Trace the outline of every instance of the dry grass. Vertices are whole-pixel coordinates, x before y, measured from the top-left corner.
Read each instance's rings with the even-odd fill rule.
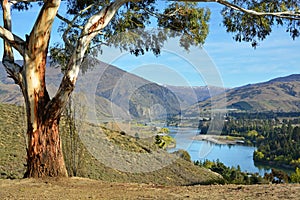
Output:
[[[52,179],[37,180],[33,179],[11,180],[0,180],[0,187],[1,185],[0,196],[1,199],[173,199],[239,199],[261,199],[263,200],[268,199],[277,200],[290,199],[299,199],[300,195],[300,184],[292,185],[293,184],[282,185],[252,185],[248,186],[240,185],[219,185],[197,186],[163,186],[151,184],[121,183],[116,183],[99,181],[81,178],[69,178],[67,179]]]

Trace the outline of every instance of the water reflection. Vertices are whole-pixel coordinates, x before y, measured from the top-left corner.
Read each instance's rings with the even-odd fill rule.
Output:
[[[193,161],[199,160],[200,161],[209,160],[214,161],[218,160],[225,164],[225,165],[230,167],[234,166],[235,167],[240,166],[241,170],[245,172],[258,173],[263,176],[265,172],[270,173],[270,167],[258,166],[255,165],[253,159],[253,153],[256,149],[255,147],[239,145],[227,145],[215,144],[210,142],[204,141],[193,140],[192,137],[198,134],[198,130],[194,129],[184,129],[184,130],[172,127],[168,129],[170,129],[170,135],[176,139],[176,148],[170,149],[168,150],[171,152],[181,149],[188,151]]]

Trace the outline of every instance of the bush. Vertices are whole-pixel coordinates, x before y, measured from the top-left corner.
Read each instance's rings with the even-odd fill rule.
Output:
[[[290,177],[291,178],[291,182],[294,183],[300,183],[300,168],[297,167],[294,174],[293,172]]]
[[[191,158],[190,154],[186,151],[182,149],[179,150],[174,152],[174,154],[183,159],[187,161],[191,162]]]
[[[155,145],[156,143],[159,147],[160,148],[165,149],[169,147],[173,147],[176,146],[176,142],[175,139],[170,136],[166,135],[163,136],[157,135],[155,137]]]

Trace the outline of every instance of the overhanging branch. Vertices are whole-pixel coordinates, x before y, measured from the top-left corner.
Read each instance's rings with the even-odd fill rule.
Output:
[[[90,5],[79,12],[76,15],[72,20],[70,20],[62,16],[58,13],[57,12],[57,17],[61,20],[67,24],[67,27],[65,31],[64,32],[62,37],[65,43],[67,48],[71,50],[74,50],[74,44],[72,44],[68,38],[68,35],[70,31],[73,27],[76,28],[81,29],[81,30],[85,27],[76,24],[75,22],[82,14],[90,9],[95,5],[93,4]]]
[[[238,11],[252,15],[259,16],[271,16],[279,18],[287,19],[292,20],[300,20],[300,11],[298,10],[291,11],[291,10],[284,11],[278,12],[261,12],[249,9],[247,9],[232,3],[228,1],[220,0],[169,0],[172,1],[177,1],[196,2],[212,2],[220,4]]]
[[[97,13],[91,17],[89,19],[82,30],[81,34],[78,40],[74,51],[69,61],[63,78],[59,88],[57,92],[53,98],[48,104],[45,109],[45,113],[52,115],[54,119],[58,118],[63,110],[75,86],[81,64],[83,60],[86,51],[91,41],[102,29],[106,27],[121,6],[131,0],[117,0],[104,7]]]

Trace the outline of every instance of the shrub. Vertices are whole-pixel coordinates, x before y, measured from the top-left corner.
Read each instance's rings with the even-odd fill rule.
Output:
[[[291,178],[291,182],[294,183],[300,183],[300,168],[297,167],[294,174],[293,172],[290,177]]]
[[[191,158],[190,154],[186,151],[182,149],[179,150],[174,152],[174,154],[183,159],[187,161],[191,162]]]

